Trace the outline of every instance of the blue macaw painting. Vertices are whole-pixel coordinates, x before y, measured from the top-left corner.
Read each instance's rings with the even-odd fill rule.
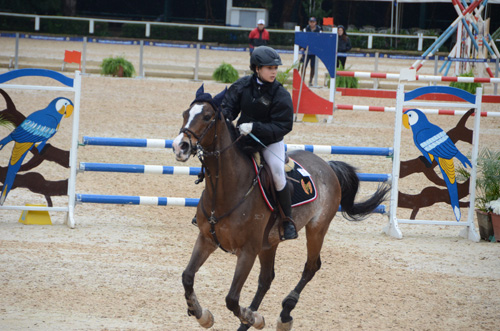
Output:
[[[56,134],[63,116],[67,117],[71,116],[73,109],[73,103],[68,99],[63,97],[59,97],[50,102],[46,108],[35,112],[31,114],[17,127],[7,136],[0,141],[0,150],[11,141],[15,142],[9,162],[6,176],[0,198],[0,205],[3,205],[6,198],[13,185],[15,178],[27,153],[35,146],[40,154],[48,140]]]
[[[459,204],[457,185],[453,157],[457,158],[465,167],[473,167],[468,158],[460,152],[444,130],[429,121],[424,113],[418,109],[409,109],[404,112],[403,117],[403,125],[407,128],[412,130],[414,143],[430,165],[435,158],[440,169],[448,190],[450,201],[456,220],[460,222],[461,214]]]

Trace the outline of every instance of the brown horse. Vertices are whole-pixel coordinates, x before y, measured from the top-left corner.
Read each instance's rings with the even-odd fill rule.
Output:
[[[183,124],[178,137],[174,140],[173,149],[178,161],[185,162],[192,155],[197,155],[202,164],[206,178],[205,188],[200,199],[196,214],[199,232],[189,263],[182,276],[189,316],[195,316],[202,327],[210,328],[215,321],[209,310],[201,307],[193,288],[195,274],[211,254],[219,247],[238,256],[232,284],[226,299],[226,307],[242,321],[238,330],[247,330],[252,326],[261,330],[265,324],[264,319],[257,311],[275,275],[274,270],[276,252],[280,241],[278,222],[266,231],[266,226],[271,217],[271,211],[266,204],[259,189],[255,189],[256,175],[251,160],[235,144],[238,134],[232,122],[224,117],[220,104],[225,91],[213,98],[203,91],[202,85],[189,109],[183,112]],[[334,161],[326,162],[314,154],[306,151],[295,151],[288,154],[306,169],[316,182],[318,198],[312,202],[293,209],[293,217],[298,231],[305,227],[307,242],[307,260],[299,282],[283,301],[277,330],[291,330],[293,319],[290,314],[296,305],[302,290],[320,268],[321,264],[320,253],[329,225],[341,204],[344,216],[351,220],[358,220],[372,213],[384,199],[390,188],[381,186],[372,197],[362,203],[353,203],[360,183],[355,169],[346,163]],[[243,307],[239,305],[240,292],[254,264],[257,256],[261,265],[257,291],[249,307]]]

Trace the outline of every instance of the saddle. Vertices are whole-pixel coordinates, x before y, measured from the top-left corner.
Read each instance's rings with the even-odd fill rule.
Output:
[[[255,153],[252,158],[253,165],[256,172],[260,190],[268,207],[272,212],[265,229],[263,247],[271,247],[268,240],[269,232],[280,215],[278,228],[280,237],[282,237],[282,223],[285,217],[283,212],[277,202],[276,191],[272,174],[268,165],[263,160],[260,153]],[[286,155],[285,166],[287,181],[291,191],[292,203],[292,208],[314,201],[317,197],[317,191],[314,183],[309,173],[298,163]]]
[[[292,208],[314,201],[317,197],[317,191],[313,180],[309,172],[298,163],[287,155],[286,154],[285,167],[287,181],[291,188],[292,204]],[[276,190],[275,189],[272,173],[267,165],[259,153],[255,153],[252,158],[252,160],[256,174],[259,174],[258,179],[258,184],[264,199],[270,210],[274,212],[277,207],[277,200],[275,194]],[[260,166],[262,168],[259,173]]]

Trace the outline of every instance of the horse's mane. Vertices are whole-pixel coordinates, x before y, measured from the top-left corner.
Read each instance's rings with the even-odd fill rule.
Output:
[[[233,141],[235,141],[239,136],[240,135],[233,122],[230,117],[226,117],[224,111],[223,113],[225,122],[230,134],[232,142]]]
[[[208,103],[214,110],[216,114],[217,119],[222,119],[223,117],[226,125],[230,134],[231,140],[234,142],[240,135],[232,120],[234,120],[231,115],[223,110],[221,104],[227,89],[225,89],[214,97],[210,94],[204,92],[203,84],[196,93],[196,97],[191,104],[192,105],[195,103]],[[251,155],[258,150],[249,143],[249,137],[242,137],[236,144],[237,148],[242,152],[247,155]]]

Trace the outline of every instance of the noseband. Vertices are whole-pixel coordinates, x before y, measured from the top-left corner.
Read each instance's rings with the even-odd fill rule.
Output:
[[[215,211],[218,182],[220,177],[219,173],[220,169],[219,161],[216,162],[215,177],[215,182],[206,165],[205,160],[206,157],[214,157],[219,160],[220,155],[234,145],[237,141],[241,139],[242,135],[241,135],[225,147],[219,150],[215,149],[215,145],[217,142],[217,123],[221,118],[221,111],[220,107],[216,107],[211,103],[210,103],[215,110],[215,114],[211,121],[199,136],[187,127],[181,128],[180,134],[184,134],[188,137],[192,155],[197,155],[202,165],[202,169],[195,183],[198,184],[203,181],[206,172],[213,191],[212,200],[212,206],[210,214],[208,213],[203,205],[202,199],[200,199],[201,208],[210,225],[210,231],[217,246],[227,253],[228,251],[221,246],[215,231],[215,226],[219,221],[230,214],[244,202],[258,182],[258,174],[256,175],[251,184],[249,189],[239,202],[223,214],[217,217],[215,215]],[[212,140],[213,148],[211,151],[207,151],[201,144],[200,142],[206,135],[213,126],[215,126],[214,135]],[[192,138],[193,137],[197,139],[196,145],[193,147]],[[261,166],[259,169],[259,174],[260,172]]]

